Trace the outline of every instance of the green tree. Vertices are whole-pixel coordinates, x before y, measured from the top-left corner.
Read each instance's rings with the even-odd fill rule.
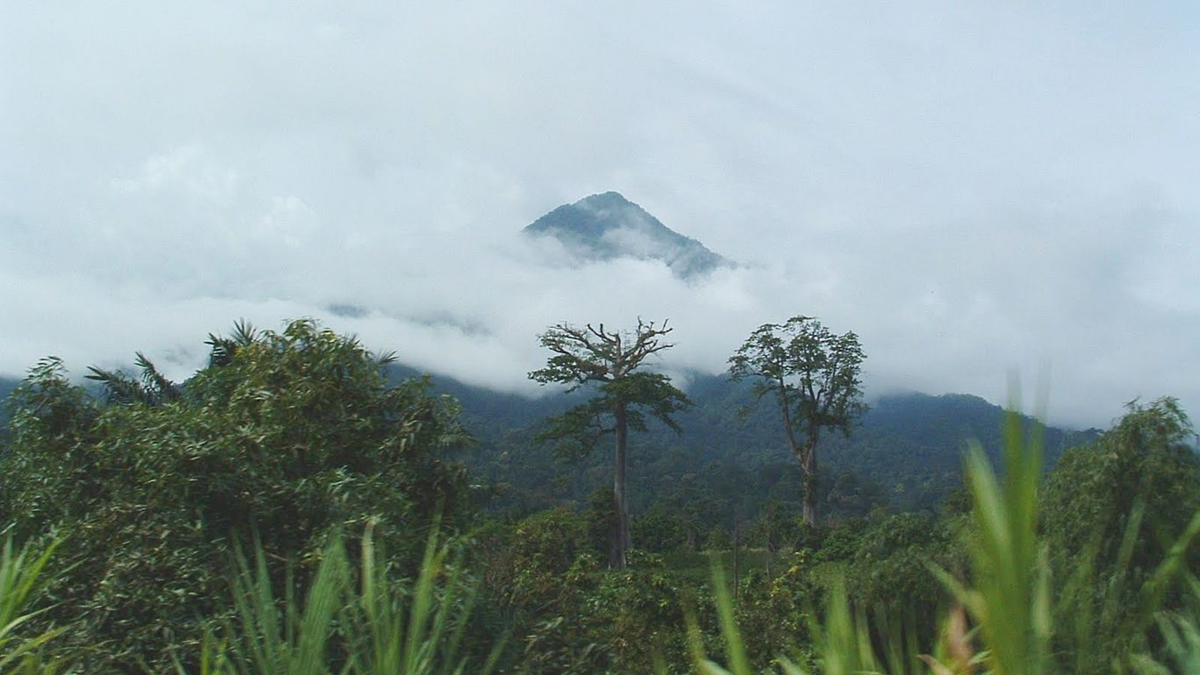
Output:
[[[1100,671],[1115,660],[1144,649],[1143,630],[1150,620],[1144,608],[1143,588],[1200,511],[1200,458],[1190,446],[1194,438],[1192,424],[1175,399],[1162,397],[1148,404],[1129,403],[1126,414],[1095,443],[1067,450],[1049,475],[1041,495],[1043,506],[1040,526],[1049,547],[1056,580],[1062,579],[1064,601],[1057,606],[1059,624],[1076,624],[1079,630],[1058,635],[1058,653],[1064,661],[1072,660],[1078,671]],[[1184,551],[1188,569],[1200,569],[1200,547],[1193,543]],[[1164,608],[1178,611],[1183,602],[1176,590],[1162,596]]]
[[[137,668],[140,661],[163,669],[173,647],[188,651],[201,636],[203,615],[220,617],[219,599],[228,595],[226,575],[233,550],[257,539],[270,562],[275,581],[283,583],[287,559],[301,558],[295,582],[303,583],[330,531],[361,532],[369,519],[378,518],[377,536],[400,564],[417,563],[430,526],[443,511],[442,526],[455,526],[465,494],[462,467],[445,461],[445,453],[464,438],[454,401],[428,395],[428,381],[414,380],[391,387],[382,367],[388,359],[371,354],[352,338],[337,335],[309,321],[295,321],[280,333],[240,328],[232,339],[211,337],[210,364],[181,386],[154,379],[152,366],[143,359],[143,379],[92,371],[108,389],[107,403],[99,403],[69,382],[60,362],[50,359],[37,366],[15,395],[9,447],[0,459],[0,522],[12,523],[20,535],[39,533],[58,523],[66,533],[63,557],[74,561],[55,592],[61,603],[43,617],[72,625],[69,641],[103,649],[89,649],[89,672]]]
[[[672,331],[664,320],[661,326],[639,320],[635,331],[607,331],[603,324],[580,328],[564,323],[553,326],[539,336],[540,344],[552,353],[545,367],[530,373],[528,377],[542,384],[557,383],[569,385],[568,393],[584,387],[594,388],[595,397],[550,419],[539,440],[556,440],[578,454],[587,454],[604,436],[615,435],[614,476],[613,489],[618,518],[610,566],[623,569],[627,563],[626,552],[631,545],[626,479],[628,431],[646,431],[647,416],[657,419],[677,432],[681,431],[672,416],[690,405],[688,397],[673,385],[665,374],[638,371],[648,357],[674,346],[662,340]]]
[[[799,462],[805,477],[803,512],[804,523],[816,524],[818,460],[817,447],[822,428],[838,429],[848,436],[853,423],[867,408],[862,400],[860,368],[865,355],[854,332],[835,335],[814,318],[796,315],[783,324],[766,324],[756,329],[729,360],[731,378],[735,381],[752,378],[757,401],[772,393],[781,411],[789,447]]]
[[[1129,562],[1135,567],[1147,568],[1165,554],[1167,542],[1174,541],[1200,506],[1200,458],[1189,445],[1194,440],[1193,426],[1175,398],[1159,398],[1148,405],[1132,402],[1127,407],[1127,413],[1095,443],[1067,450],[1049,475],[1042,498],[1045,505],[1042,526],[1055,551],[1075,556],[1097,546],[1089,555],[1110,563],[1115,561],[1132,517],[1137,514],[1144,533]]]

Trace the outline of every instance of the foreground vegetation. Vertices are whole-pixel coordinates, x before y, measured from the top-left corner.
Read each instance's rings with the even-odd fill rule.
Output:
[[[294,322],[279,334],[239,327],[230,338],[210,336],[210,365],[182,386],[166,380],[143,358],[139,377],[95,371],[107,395],[99,401],[69,382],[60,362],[42,362],[12,398],[13,416],[0,460],[0,514],[12,540],[0,564],[0,672],[352,673],[857,672],[918,673],[1193,673],[1200,663],[1200,549],[1200,472],[1188,419],[1170,398],[1136,406],[1095,444],[1070,450],[1043,480],[1038,434],[1011,416],[1000,479],[978,451],[968,459],[968,483],[937,513],[886,513],[814,527],[779,509],[765,510],[738,532],[738,544],[719,536],[689,540],[664,512],[635,514],[627,569],[606,569],[617,518],[611,493],[597,493],[588,504],[544,510],[515,520],[492,518],[471,509],[472,481],[450,454],[467,440],[453,401],[430,395],[426,381],[390,385],[380,367],[388,360],[309,322]]]

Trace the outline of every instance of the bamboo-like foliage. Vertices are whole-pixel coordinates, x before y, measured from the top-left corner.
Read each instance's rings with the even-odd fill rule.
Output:
[[[0,526],[10,523],[17,541],[35,536],[53,523],[69,534],[74,563],[54,589],[60,602],[34,622],[41,631],[52,621],[70,634],[54,644],[89,645],[79,658],[88,672],[171,670],[171,654],[194,651],[201,636],[226,614],[227,564],[234,544],[258,532],[275,584],[280,583],[286,558],[318,554],[331,527],[360,528],[373,514],[387,514],[375,534],[400,561],[418,561],[425,540],[400,529],[424,528],[439,511],[452,528],[467,507],[465,470],[447,456],[465,438],[453,401],[430,394],[427,379],[393,384],[379,363],[385,358],[367,351],[355,338],[338,335],[309,320],[291,321],[282,332],[256,331],[240,322],[230,338],[211,338],[214,364],[191,376],[176,399],[143,358],[143,376],[129,398],[116,397],[101,405],[72,383],[58,360],[44,360],[13,396],[14,411],[0,456]],[[305,587],[317,567],[308,564],[295,574]]]
[[[475,604],[477,587],[464,582],[461,561],[446,561],[450,549],[439,546],[435,536],[429,539],[417,579],[410,589],[402,589],[388,579],[382,556],[376,553],[369,527],[363,541],[360,577],[361,590],[348,608],[346,623],[350,645],[348,667],[350,672],[359,675],[457,675],[466,671],[470,660],[462,651],[471,612]],[[498,640],[490,655],[471,672],[488,673],[493,669],[504,645],[504,640]],[[405,612],[405,597],[410,605]]]
[[[439,544],[436,535],[430,537],[416,581],[404,585],[390,578],[382,554],[376,550],[370,525],[362,540],[362,558],[357,583],[340,541],[331,542],[321,553],[321,562],[302,604],[294,594],[290,578],[281,602],[274,594],[263,551],[256,548],[253,566],[244,557],[238,558],[234,597],[238,620],[226,624],[223,638],[207,635],[200,654],[198,675],[455,675],[491,672],[504,644],[500,640],[483,663],[473,664],[463,649],[463,640],[474,602],[475,592],[460,576],[461,566],[447,562],[448,548]],[[176,661],[179,675],[189,672]]]
[[[0,558],[0,674],[32,672],[53,672],[63,665],[63,661],[47,662],[42,661],[38,652],[42,647],[61,633],[61,629],[53,629],[31,636],[22,635],[21,627],[47,608],[32,609],[31,605],[37,599],[45,583],[44,571],[60,542],[53,541],[39,554],[35,555],[28,545],[19,550],[15,550],[11,535],[5,539]]]
[[[864,612],[851,606],[843,582],[836,579],[829,594],[824,622],[812,620],[809,627],[823,675],[853,675],[876,674],[906,675],[919,673],[914,630],[901,623],[887,620],[881,616],[876,618],[876,628],[881,628],[882,654],[872,639],[871,627]],[[704,675],[754,675],[735,619],[732,599],[724,580],[724,572],[716,565],[712,573],[721,634],[725,645],[725,666],[715,663],[705,655],[694,619],[690,620],[690,638],[695,668]],[[780,656],[774,661],[783,675],[810,675],[810,671],[787,656]]]
[[[1021,417],[1014,411],[1009,411],[1004,424],[1005,447],[1003,480],[996,477],[982,449],[975,443],[967,457],[967,468],[974,504],[972,513],[976,536],[970,547],[973,587],[968,589],[944,572],[938,574],[981,627],[983,638],[989,649],[988,666],[996,675],[1034,675],[1048,671],[1052,624],[1048,556],[1037,535],[1038,502],[1037,487],[1042,464],[1041,427],[1033,429],[1027,440],[1022,437]]]
[[[106,399],[111,403],[139,403],[151,406],[157,406],[177,400],[182,397],[182,391],[178,385],[166,378],[140,350],[135,357],[135,364],[140,372],[140,377],[134,377],[121,371],[107,370],[93,366],[89,367],[90,373],[86,378],[100,383],[104,389]]]

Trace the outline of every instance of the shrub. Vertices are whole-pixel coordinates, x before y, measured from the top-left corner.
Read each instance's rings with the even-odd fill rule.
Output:
[[[228,595],[224,568],[235,544],[249,545],[256,531],[275,579],[283,577],[282,561],[299,551],[319,551],[330,530],[359,531],[370,518],[379,518],[378,535],[400,559],[415,564],[435,513],[445,512],[445,525],[454,526],[462,507],[462,469],[444,460],[445,451],[463,438],[452,401],[431,397],[423,380],[389,386],[382,368],[387,362],[367,352],[352,338],[338,336],[309,321],[295,321],[281,333],[239,327],[232,338],[210,337],[211,363],[181,387],[167,381],[144,358],[142,379],[94,370],[107,388],[107,404],[96,401],[68,382],[61,363],[50,359],[37,366],[15,394],[10,447],[0,460],[0,518],[26,533],[59,522],[69,534],[64,550],[74,563],[54,591],[63,602],[45,616],[72,624],[70,640],[89,649],[88,670],[163,666],[172,647],[198,647],[205,617],[219,617],[228,612],[219,599]],[[301,560],[296,572],[301,583],[316,568],[313,560]]]

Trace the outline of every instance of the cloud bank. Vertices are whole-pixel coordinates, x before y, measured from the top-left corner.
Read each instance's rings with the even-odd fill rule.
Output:
[[[135,2],[105,10],[9,2],[0,14],[0,373],[18,375],[47,353],[63,356],[73,369],[126,363],[137,349],[181,376],[202,362],[206,334],[227,329],[239,316],[273,329],[288,317],[313,316],[417,367],[504,390],[531,392],[524,374],[542,363],[535,335],[557,321],[631,325],[637,318],[670,318],[677,344],[662,367],[717,372],[754,326],[804,313],[863,338],[869,391],[965,391],[1004,401],[1007,371],[1016,368],[1031,382],[1048,371],[1052,421],[1104,427],[1130,398],[1172,394],[1200,413],[1200,291],[1194,269],[1200,254],[1200,144],[1197,19],[1169,6],[969,8],[954,4],[718,4],[684,14],[634,5],[397,7],[383,2],[336,8],[305,2],[287,13],[232,2],[180,8]],[[747,266],[684,284],[658,262],[625,260],[574,267],[552,242],[523,242],[518,230],[560,204],[609,189],[620,191],[674,229]]]

